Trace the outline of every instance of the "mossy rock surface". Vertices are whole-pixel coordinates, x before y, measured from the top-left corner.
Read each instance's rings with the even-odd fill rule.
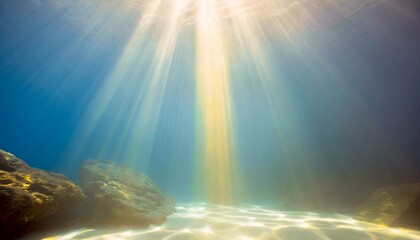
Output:
[[[31,230],[34,226],[55,218],[62,218],[62,216],[71,215],[78,206],[80,206],[85,199],[84,195],[79,187],[62,175],[30,167],[24,161],[5,151],[0,149],[0,234],[9,237],[22,235]]]
[[[148,177],[130,168],[122,166],[112,162],[107,161],[89,160],[84,163],[81,169],[81,186],[88,199],[85,213],[88,219],[87,221],[90,225],[97,226],[147,226],[151,224],[160,224],[166,221],[167,217],[175,211],[175,201],[163,191]]]

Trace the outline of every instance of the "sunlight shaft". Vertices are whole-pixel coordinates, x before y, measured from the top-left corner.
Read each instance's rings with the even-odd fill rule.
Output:
[[[219,203],[226,204],[232,202],[233,177],[232,172],[234,161],[234,151],[232,119],[231,105],[229,83],[229,63],[228,54],[226,50],[226,45],[221,26],[221,20],[218,14],[215,1],[211,1],[201,0],[197,16],[197,86],[198,110],[199,114],[198,121],[198,135],[200,139],[201,146],[199,147],[197,159],[201,168],[198,172],[203,179],[207,191],[206,194],[209,201]]]

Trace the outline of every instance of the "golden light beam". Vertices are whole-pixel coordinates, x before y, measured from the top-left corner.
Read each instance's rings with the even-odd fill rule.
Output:
[[[235,149],[233,135],[231,104],[229,84],[229,63],[224,36],[222,29],[221,21],[215,1],[211,0],[201,0],[198,11],[196,27],[197,53],[197,68],[196,66],[197,80],[198,120],[198,136],[200,144],[197,158],[199,168],[198,173],[203,179],[205,186],[207,198],[210,202],[225,204],[231,203],[233,200],[232,192],[233,184],[233,172],[235,161]]]

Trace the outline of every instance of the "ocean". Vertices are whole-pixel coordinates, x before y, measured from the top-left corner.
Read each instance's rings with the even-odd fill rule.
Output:
[[[0,2],[0,148],[23,160],[32,167],[62,174],[80,186],[80,167],[89,159],[106,160],[148,176],[159,188],[176,201],[176,212],[165,223],[137,228],[129,225],[123,229],[80,227],[50,234],[53,239],[338,239],[420,239],[418,228],[379,225],[352,219],[373,192],[384,187],[420,183],[420,3],[415,0],[260,0],[90,0],[16,0]]]

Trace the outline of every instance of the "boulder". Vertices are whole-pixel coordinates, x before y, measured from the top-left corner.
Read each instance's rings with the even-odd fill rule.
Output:
[[[354,217],[354,219],[362,221],[395,227],[403,227],[415,229],[420,229],[420,183],[414,183],[412,184],[405,184],[385,187],[377,190],[369,197],[363,205],[359,207],[357,212]]]
[[[7,152],[0,149],[0,235],[9,238],[17,237],[24,234],[36,226],[51,220],[72,214],[77,207],[86,199],[80,188],[68,179],[62,175],[33,168],[29,166],[22,160]]]
[[[82,165],[81,172],[81,186],[88,199],[86,209],[87,222],[91,226],[147,226],[151,224],[160,224],[166,221],[167,216],[174,212],[175,205],[175,201],[160,189],[157,186],[150,178],[131,169],[111,162],[105,161],[89,160]]]

